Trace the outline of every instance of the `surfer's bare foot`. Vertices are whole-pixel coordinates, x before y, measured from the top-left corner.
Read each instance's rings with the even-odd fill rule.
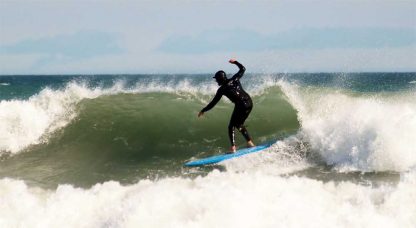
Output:
[[[255,147],[255,145],[252,140],[251,140],[247,142],[247,146],[250,147]]]
[[[226,152],[230,154],[232,153],[235,153],[236,151],[236,146],[232,146],[229,152]]]

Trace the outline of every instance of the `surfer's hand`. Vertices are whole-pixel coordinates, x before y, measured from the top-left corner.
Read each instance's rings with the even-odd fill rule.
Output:
[[[234,64],[236,61],[236,59],[233,59],[233,58],[229,60],[229,63]]]
[[[204,115],[204,111],[203,113],[202,111],[198,113],[198,117],[200,117]]]

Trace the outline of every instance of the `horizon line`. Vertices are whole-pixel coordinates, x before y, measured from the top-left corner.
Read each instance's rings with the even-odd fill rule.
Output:
[[[211,72],[209,73],[87,73],[89,74],[83,73],[62,73],[64,74],[56,73],[34,74],[35,73],[25,74],[0,74],[0,78],[2,76],[112,76],[117,75],[121,76],[138,75],[191,75],[208,75],[215,74]],[[246,72],[246,74],[318,74],[320,73],[329,74],[350,73],[348,74],[369,73],[416,73],[416,70],[404,71],[304,71],[282,72]]]

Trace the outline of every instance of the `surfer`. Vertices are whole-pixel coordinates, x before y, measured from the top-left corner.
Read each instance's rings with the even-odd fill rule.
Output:
[[[228,131],[229,137],[231,144],[231,151],[232,153],[236,152],[235,136],[234,132],[236,127],[240,131],[246,140],[249,147],[255,146],[246,128],[243,124],[249,115],[253,107],[253,104],[251,98],[243,89],[239,80],[243,75],[245,71],[245,67],[240,63],[234,59],[230,59],[229,62],[238,66],[239,70],[232,78],[228,79],[225,72],[221,70],[217,72],[214,77],[219,86],[220,86],[216,93],[216,94],[212,101],[204,108],[198,113],[198,117],[200,117],[206,112],[213,108],[219,101],[222,97],[224,95],[235,104],[234,110],[231,117],[228,127]]]

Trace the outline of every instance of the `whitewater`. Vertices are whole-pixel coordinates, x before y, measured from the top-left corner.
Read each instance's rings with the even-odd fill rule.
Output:
[[[207,75],[97,76],[51,77],[0,76],[0,227],[289,227],[416,227],[416,101],[415,73],[368,74],[317,74],[247,75],[242,80],[243,85],[253,98],[254,109],[246,124],[257,143],[278,139],[277,143],[264,152],[224,162],[215,167],[189,168],[182,167],[186,161],[224,152],[228,146],[225,128],[233,105],[224,99],[203,119],[197,119],[196,114],[211,99],[217,88]],[[31,81],[35,77],[38,82],[22,88],[19,81]],[[245,145],[240,137],[239,146]]]

